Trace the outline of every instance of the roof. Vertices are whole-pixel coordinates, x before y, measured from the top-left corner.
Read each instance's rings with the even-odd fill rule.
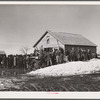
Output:
[[[86,38],[84,37],[80,34],[67,33],[63,32],[56,32],[46,31],[43,35],[36,43],[33,47],[37,47],[35,46],[41,41],[44,36],[48,33],[54,37],[56,39],[62,43],[62,44],[67,45],[75,45],[88,46],[98,46],[96,45],[92,42]]]
[[[0,55],[6,55],[5,51],[0,51]]]

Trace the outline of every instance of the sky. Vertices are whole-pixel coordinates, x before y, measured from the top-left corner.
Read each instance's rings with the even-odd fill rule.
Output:
[[[94,43],[98,46],[97,49],[98,53],[100,50],[100,6],[94,5],[0,5],[0,50],[4,50],[7,54],[11,54],[21,53],[21,51],[20,51],[22,47],[26,47],[32,48],[32,47],[43,34],[48,30],[55,32],[65,32],[72,33],[81,34],[88,39]]]

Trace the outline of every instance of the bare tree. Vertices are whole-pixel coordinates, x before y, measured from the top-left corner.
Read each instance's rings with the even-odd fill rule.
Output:
[[[27,46],[23,47],[19,50],[25,55],[27,55],[27,53],[30,48]]]

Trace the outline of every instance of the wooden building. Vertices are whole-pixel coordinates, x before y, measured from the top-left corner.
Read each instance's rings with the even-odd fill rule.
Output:
[[[3,56],[5,56],[6,55],[5,51],[0,51],[0,55]]]
[[[73,46],[76,50],[77,47],[84,49],[89,49],[93,52],[91,53],[96,53],[96,48],[97,46],[86,38],[79,34],[66,33],[62,32],[56,32],[46,31],[41,37],[35,44],[33,47],[36,48],[40,49],[41,48],[42,48],[47,51],[51,49],[62,47],[64,50],[67,49],[70,51],[72,48]]]

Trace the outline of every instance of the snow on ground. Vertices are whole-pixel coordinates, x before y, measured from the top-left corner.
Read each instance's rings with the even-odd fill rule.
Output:
[[[93,60],[82,62],[84,61],[70,62],[66,63],[57,65],[51,66],[44,68],[39,69],[35,71],[30,71],[32,72],[26,74],[30,75],[34,75],[33,76],[35,75],[40,76],[44,76],[42,77],[47,76],[68,76],[75,75],[88,74],[95,73],[99,71],[100,71],[100,59],[91,59]]]

